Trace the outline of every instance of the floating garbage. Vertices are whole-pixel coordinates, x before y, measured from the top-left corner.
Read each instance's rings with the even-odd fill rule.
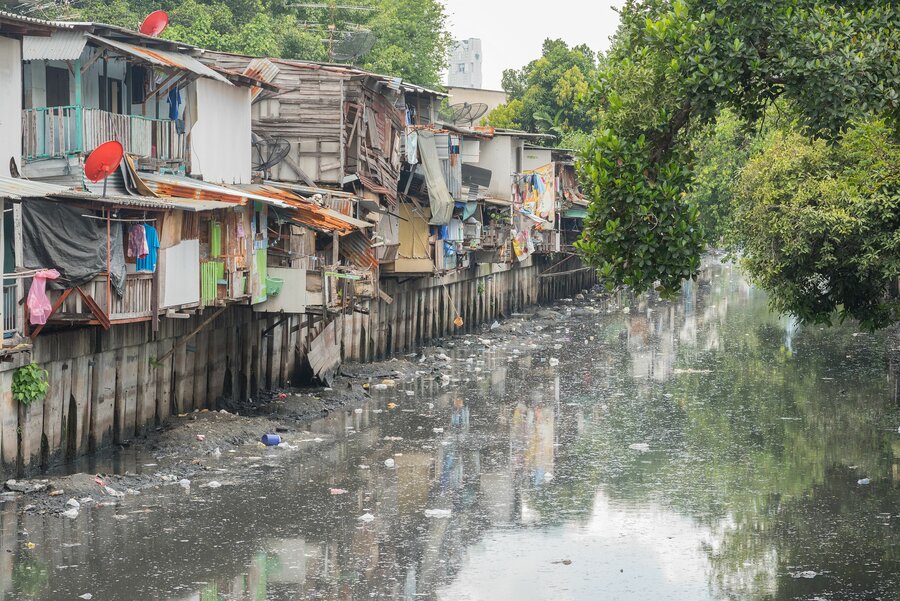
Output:
[[[205,442],[206,438],[206,436],[201,434],[197,434],[199,435],[196,435],[196,440],[199,442]]]
[[[426,517],[437,518],[449,518],[452,514],[451,510],[443,509],[429,509],[424,512]]]
[[[358,518],[358,520],[367,523],[373,522],[375,518],[376,517],[369,513],[366,513]]]
[[[261,437],[261,442],[266,446],[274,447],[279,445],[282,441],[280,436],[276,434],[266,434]]]
[[[382,384],[377,384],[372,387],[374,390],[383,391],[387,390],[388,386],[386,384],[380,383]]]
[[[330,488],[329,491],[331,495],[336,496],[348,494],[348,491],[343,489],[335,488]]]
[[[211,481],[202,487],[213,489],[217,489],[222,487],[223,486],[221,482],[217,481],[213,480],[215,481]]]
[[[179,485],[184,488],[189,488],[191,485],[191,481],[187,479],[183,479],[179,481]]]
[[[550,358],[549,360],[549,364],[551,367],[555,367],[558,366],[560,362],[559,359],[555,358]]]
[[[78,509],[73,507],[61,513],[61,515],[69,519],[74,519],[78,517],[79,513]]]
[[[77,598],[81,599],[88,600],[92,599],[93,595],[90,593],[86,593],[81,595]]]
[[[871,484],[871,480],[868,478],[865,478],[858,480],[857,484],[860,485],[867,485]]]
[[[444,428],[433,428],[433,433],[437,434],[441,434],[444,433]]]
[[[818,576],[817,572],[809,570],[805,571],[791,573],[791,577],[795,579],[813,579]]]
[[[650,451],[650,445],[646,443],[637,443],[629,445],[629,449],[632,450],[642,452],[646,452]]]
[[[395,466],[395,460],[392,458],[388,458],[388,459],[384,461],[384,463],[385,467],[390,468],[394,468]]]
[[[82,506],[81,505],[76,499],[72,498],[71,498],[66,502],[66,506],[72,508],[78,509]]]

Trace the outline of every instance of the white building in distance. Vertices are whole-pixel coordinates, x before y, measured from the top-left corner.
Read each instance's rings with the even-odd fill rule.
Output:
[[[482,41],[476,37],[465,40],[456,41],[451,53],[448,80],[448,85],[452,87],[481,89],[482,85]]]

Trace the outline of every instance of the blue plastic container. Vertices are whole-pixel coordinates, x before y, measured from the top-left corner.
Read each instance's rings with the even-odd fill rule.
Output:
[[[261,437],[261,442],[267,446],[278,446],[282,441],[280,436],[276,434],[266,434]]]

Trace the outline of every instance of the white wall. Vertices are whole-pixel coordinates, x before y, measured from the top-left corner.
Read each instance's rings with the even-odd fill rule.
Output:
[[[251,172],[251,101],[249,88],[228,85],[214,80],[201,78],[195,81],[196,101],[196,122],[191,131],[191,175],[201,176],[205,182],[235,184],[250,184]]]
[[[522,168],[517,163],[517,154],[521,149],[523,145],[522,141],[512,136],[505,136],[497,135],[492,139],[481,142],[480,160],[478,166],[492,171],[492,181],[487,193],[491,197],[503,200],[511,200],[511,188],[514,174]]]
[[[9,159],[15,157],[17,165],[21,166],[22,142],[21,120],[22,104],[22,76],[21,41],[12,38],[0,37],[0,81],[3,89],[0,95],[0,175],[9,176]],[[0,257],[2,257],[2,249],[0,249]]]
[[[552,151],[547,149],[524,148],[522,171],[529,171],[534,170],[546,166],[552,162]]]

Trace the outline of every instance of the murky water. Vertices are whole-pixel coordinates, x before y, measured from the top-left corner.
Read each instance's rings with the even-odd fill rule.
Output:
[[[765,296],[747,285],[733,269],[713,263],[677,303],[647,303],[597,318],[580,318],[546,331],[562,349],[533,353],[524,339],[503,350],[457,343],[457,379],[445,387],[438,381],[409,382],[378,396],[362,413],[346,412],[314,425],[301,449],[284,458],[225,456],[222,469],[241,461],[256,466],[253,477],[229,481],[231,471],[213,474],[226,485],[219,489],[170,487],[130,499],[120,506],[84,511],[76,520],[17,514],[11,504],[0,510],[0,599],[107,600],[418,599],[443,600],[849,600],[900,599],[900,417],[896,409],[897,386],[888,357],[892,338],[841,329],[800,328],[767,313]]]

